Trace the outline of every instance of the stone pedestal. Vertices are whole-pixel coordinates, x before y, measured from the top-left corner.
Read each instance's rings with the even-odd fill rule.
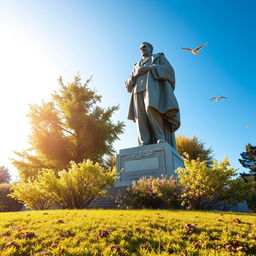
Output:
[[[123,169],[117,182],[116,187],[128,186],[132,185],[132,180],[139,180],[143,176],[161,177],[161,175],[176,176],[174,170],[180,167],[184,167],[183,159],[179,155],[174,148],[173,148],[166,142],[163,143],[147,145],[124,149],[120,150],[117,156],[117,170],[119,171]]]

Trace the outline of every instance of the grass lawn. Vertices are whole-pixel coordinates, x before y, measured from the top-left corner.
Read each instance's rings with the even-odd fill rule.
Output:
[[[8,256],[39,256],[54,255],[59,256],[106,255],[222,255],[256,255],[256,214],[250,214],[219,212],[186,211],[164,210],[52,210],[48,211],[35,211],[0,213],[0,256]]]

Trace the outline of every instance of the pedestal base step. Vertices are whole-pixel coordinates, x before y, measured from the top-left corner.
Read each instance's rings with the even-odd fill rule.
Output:
[[[105,189],[107,190],[110,197],[101,197],[97,199],[92,202],[90,207],[88,208],[97,209],[117,209],[117,203],[115,202],[119,194],[123,193],[126,189],[128,187],[124,186],[126,187],[112,187]]]

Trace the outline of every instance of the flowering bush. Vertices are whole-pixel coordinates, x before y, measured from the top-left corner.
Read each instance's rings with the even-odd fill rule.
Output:
[[[137,181],[133,181],[133,182],[132,186],[127,188],[127,189],[117,200],[118,203],[121,208],[132,208],[136,209],[145,208],[159,208],[161,203],[161,201],[158,195],[154,185],[156,179],[152,177],[151,177],[147,179],[146,177],[142,177]]]
[[[138,180],[133,182],[132,186],[127,188],[127,190],[119,197],[117,201],[122,209],[123,208],[159,208],[166,205],[170,208],[178,208],[179,205],[180,187],[174,177],[169,178],[171,179],[167,179],[165,175],[160,178],[162,179],[150,177],[149,178],[143,177]]]
[[[170,208],[175,209],[180,208],[180,204],[181,202],[180,197],[182,192],[182,188],[179,183],[177,179],[175,177],[171,177],[168,179],[167,180],[166,176],[162,176],[162,178],[160,179],[156,179],[155,184],[158,197],[166,204],[168,208]]]
[[[229,161],[226,157],[222,162],[219,163],[215,160],[212,167],[208,167],[206,161],[194,160],[185,160],[185,168],[179,168],[175,171],[179,176],[179,182],[183,189],[182,196],[181,194],[182,201],[182,205],[187,209],[209,209],[213,208],[221,202],[228,204],[235,204],[242,201],[246,199],[246,195],[248,191],[248,184],[245,184],[242,180],[238,179],[234,179],[236,175],[236,170],[233,168],[229,168]]]
[[[186,209],[216,209],[225,210],[225,208],[251,198],[248,202],[252,202],[255,195],[255,183],[246,183],[236,177],[236,170],[229,167],[229,160],[226,158],[221,162],[214,161],[212,167],[208,166],[206,161],[194,160],[185,160],[185,168],[180,168],[175,171],[178,175],[177,179],[172,177],[168,179],[164,176],[157,178],[150,177],[150,178],[143,177],[138,181],[134,181],[131,187],[128,187],[126,191],[121,195],[117,201],[121,208],[154,208],[165,207],[177,209],[183,207]]]

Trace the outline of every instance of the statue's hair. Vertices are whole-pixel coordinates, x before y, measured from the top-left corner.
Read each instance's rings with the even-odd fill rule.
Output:
[[[151,44],[147,42],[143,42],[140,44],[147,44],[151,49],[152,54],[153,52],[153,48],[152,44]]]

